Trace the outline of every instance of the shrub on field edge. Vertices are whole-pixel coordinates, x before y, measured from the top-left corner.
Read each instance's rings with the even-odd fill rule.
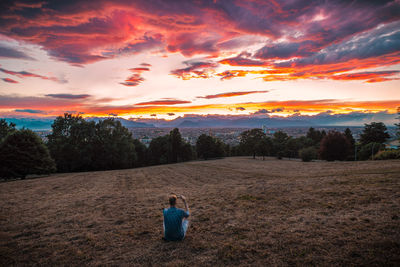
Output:
[[[400,150],[386,150],[382,151],[379,151],[374,157],[374,159],[379,160],[397,159],[400,159]]]
[[[308,148],[304,148],[299,151],[299,155],[303,162],[309,162],[317,157],[317,152],[315,148],[313,147],[306,147]]]
[[[369,143],[367,144],[362,146],[358,153],[358,159],[361,160],[366,160],[371,159],[371,158],[373,155],[375,159],[375,153],[376,155],[379,151],[384,149],[384,145],[383,145],[379,143]]]

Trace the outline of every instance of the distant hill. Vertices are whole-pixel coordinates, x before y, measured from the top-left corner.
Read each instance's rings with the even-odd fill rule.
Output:
[[[10,123],[11,122],[15,124],[17,129],[26,128],[37,131],[46,131],[51,129],[51,126],[54,120],[54,118],[48,119],[50,118],[5,118],[6,121]]]
[[[315,127],[320,126],[324,127],[329,126],[364,126],[365,123],[378,122],[384,122],[388,128],[397,123],[397,114],[391,114],[384,111],[383,112],[373,113],[354,112],[347,114],[333,114],[329,112],[312,115],[304,115],[296,114],[286,117],[273,116],[269,114],[253,115],[217,115],[213,114],[205,115],[201,115],[189,114],[170,120],[151,118],[139,118],[125,119],[117,117],[113,119],[120,121],[123,126],[130,128],[140,128],[163,127],[174,128],[172,127],[185,128],[260,128],[264,125],[271,127]],[[7,118],[6,120],[15,123],[18,128],[25,127],[34,130],[50,130],[53,122],[54,118]],[[92,117],[86,119],[90,121],[97,121],[105,119],[110,117]]]
[[[5,118],[5,121],[15,123],[17,128],[19,129],[23,128],[27,128],[36,131],[46,131],[51,130],[51,126],[55,118]],[[137,128],[152,127],[156,127],[152,124],[143,122],[139,122],[128,120],[121,118],[116,118],[114,119],[120,121],[123,126],[129,128]],[[86,119],[89,121],[93,121],[97,122],[100,120],[106,119],[106,117],[94,117]]]
[[[364,126],[365,123],[376,122],[384,122],[388,127],[393,126],[396,121],[397,114],[390,114],[386,112],[371,113],[355,112],[347,114],[332,114],[328,112],[314,115],[302,115],[296,114],[286,117],[282,117],[274,116],[269,114],[259,115],[198,115],[190,114],[170,120],[158,119],[147,119],[145,118],[133,120],[136,122],[150,123],[157,127],[199,128],[211,128],[215,127],[238,128],[260,128],[264,125],[271,127],[288,127],[333,126]]]

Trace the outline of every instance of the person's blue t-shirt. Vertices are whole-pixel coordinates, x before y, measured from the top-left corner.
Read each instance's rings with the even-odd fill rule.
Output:
[[[182,223],[182,219],[185,218],[189,217],[189,212],[175,207],[171,207],[167,209],[163,209],[164,223],[164,235],[165,239],[170,240],[181,240],[184,238],[185,234],[185,230],[183,227]]]

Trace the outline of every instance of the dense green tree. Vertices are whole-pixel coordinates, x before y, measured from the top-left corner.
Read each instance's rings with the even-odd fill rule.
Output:
[[[350,129],[348,128],[346,128],[344,132],[345,137],[346,137],[351,145],[354,146],[355,142],[355,140]]]
[[[133,143],[135,147],[136,155],[137,155],[136,160],[134,163],[134,167],[142,167],[148,165],[148,154],[147,147],[137,139],[135,139],[134,138]]]
[[[273,150],[273,145],[272,141],[270,137],[265,136],[261,138],[261,139],[257,145],[257,153],[260,157],[261,155],[264,161],[265,157],[266,156],[270,156]]]
[[[166,164],[171,162],[170,158],[169,160],[170,150],[169,137],[170,136],[166,135],[164,136],[160,136],[155,138],[151,141],[148,149],[149,153],[149,156],[150,164],[154,165],[161,164]]]
[[[163,164],[172,163],[189,160],[193,158],[193,151],[191,145],[187,143],[183,140],[179,131],[176,127],[169,134],[164,136],[158,137],[152,140],[149,146],[148,153],[150,164]]]
[[[79,115],[75,116],[71,114],[65,113],[64,116],[58,116],[54,121],[52,125],[52,133],[47,136],[48,140],[47,144],[51,155],[56,163],[58,171],[63,172],[90,170],[92,161],[91,157],[92,155],[92,151],[91,144],[93,143],[93,139],[95,135],[95,122],[88,123]]]
[[[232,146],[228,144],[223,143],[224,149],[224,155],[227,157],[233,156],[232,153]]]
[[[48,174],[56,170],[54,161],[50,156],[49,151],[40,138],[40,137],[30,130],[22,129],[14,132],[6,136],[4,140],[0,145],[0,177],[5,178],[15,178],[19,177],[23,179],[29,174]]]
[[[398,138],[399,142],[400,140],[400,107],[397,108],[397,113],[399,116],[397,118],[399,122],[395,124],[397,126],[397,130],[396,134]]]
[[[349,152],[350,146],[350,144],[348,140],[345,135],[339,132],[335,131],[330,131],[321,141],[321,143],[319,153],[321,158],[325,160],[331,161],[336,160],[345,160],[347,157]]]
[[[297,138],[296,139],[296,140],[300,149],[302,148],[306,148],[312,146],[314,146],[314,141],[312,139],[308,138],[305,136],[301,136]]]
[[[363,131],[360,135],[360,141],[361,145],[366,145],[366,144],[375,142],[376,143],[384,143],[390,136],[387,131],[387,129],[384,123],[380,122],[373,122],[369,124],[365,124]]]
[[[95,126],[96,129],[92,147],[93,152],[92,155],[92,165],[94,169],[99,170],[117,169],[132,168],[137,158],[134,142],[131,132],[127,128],[122,126],[121,122],[113,119],[106,119],[98,122]]]
[[[302,148],[300,143],[297,138],[289,137],[286,142],[286,146],[284,151],[286,156],[290,158],[297,158],[298,156],[298,151]]]
[[[102,170],[128,168],[133,167],[136,160],[136,152],[132,135],[127,128],[123,127],[120,122],[113,119],[108,119],[102,120],[96,123],[94,121],[90,122],[86,121],[79,115],[75,116],[67,113],[62,116],[57,117],[52,126],[52,132],[48,137],[48,145],[51,155],[55,159],[58,170],[63,172],[97,170]]]
[[[225,145],[221,140],[217,138],[213,138],[215,146],[214,147],[214,157],[220,158],[225,156]]]
[[[170,133],[169,136],[170,140],[169,141],[171,146],[170,150],[171,154],[170,160],[171,158],[171,162],[175,163],[178,162],[178,156],[181,154],[182,144],[183,143],[181,135],[178,128],[174,128]]]
[[[257,153],[258,145],[262,139],[263,137],[264,139],[265,135],[262,130],[263,129],[256,128],[254,129],[248,130],[241,133],[240,138],[240,145],[245,153],[249,155],[252,155],[254,159]]]
[[[242,156],[246,154],[247,153],[244,153],[241,146],[239,145],[235,145],[230,147],[230,156]]]
[[[0,119],[0,144],[4,138],[9,134],[15,131],[16,130],[15,127],[16,125],[13,123],[12,122],[8,123],[7,122],[5,119]]]
[[[349,152],[347,159],[348,160],[352,160],[356,159],[354,157],[355,144],[355,140],[350,129],[348,128],[346,128],[344,134],[347,139],[348,140],[350,145]]]
[[[188,161],[193,159],[194,158],[193,153],[193,149],[191,145],[189,143],[183,142],[181,146],[180,153],[179,153],[181,161]]]
[[[214,149],[215,143],[214,139],[210,136],[205,134],[201,134],[198,138],[196,142],[196,149],[198,157],[206,160],[215,156],[214,153]]]
[[[326,136],[326,132],[324,130],[322,131],[316,130],[312,127],[310,127],[306,135],[306,137],[312,140],[315,146],[319,146],[320,143],[322,139]]]
[[[286,148],[286,142],[288,141],[289,137],[286,132],[280,131],[278,131],[273,134],[273,136],[272,141],[274,149],[274,155],[276,155],[279,159],[281,158],[287,153]]]
[[[198,138],[196,142],[196,148],[197,156],[206,160],[210,158],[217,158],[224,157],[226,152],[226,145],[220,140],[211,136],[205,134],[201,134]]]

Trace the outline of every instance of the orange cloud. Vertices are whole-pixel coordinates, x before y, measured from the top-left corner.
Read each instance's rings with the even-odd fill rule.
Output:
[[[159,100],[144,102],[134,104],[139,106],[143,105],[169,105],[186,104],[191,103],[191,101],[177,100],[172,99],[170,100]]]
[[[150,71],[151,70],[147,67],[138,67],[129,69],[129,70],[134,73],[125,80],[126,81],[119,83],[126,86],[137,86],[145,80],[141,75],[142,72],[146,71]],[[145,64],[147,63],[143,63],[141,64]],[[149,65],[148,63],[147,65]]]
[[[369,72],[353,73],[347,74],[335,75],[331,76],[331,79],[336,80],[367,80],[367,82],[378,82],[390,80],[398,80],[398,78],[384,78],[387,76],[392,76],[400,73],[400,71],[378,71],[376,72]]]
[[[147,105],[113,106],[100,106],[84,107],[81,111],[85,112],[85,116],[101,116],[111,112],[119,114],[121,116],[146,115],[154,114],[163,115],[170,113],[174,113],[179,115],[186,114],[214,114],[219,113],[226,114],[230,114],[232,109],[242,110],[251,113],[257,112],[261,109],[271,110],[275,110],[275,114],[292,114],[296,113],[305,114],[316,114],[329,111],[333,114],[345,114],[353,112],[376,112],[387,111],[392,114],[396,113],[396,109],[400,104],[400,100],[386,101],[374,101],[354,102],[335,100],[311,100],[309,101],[276,101],[248,103],[224,104],[195,105],[181,106],[160,105]]]
[[[252,102],[243,103],[225,104],[191,105],[190,101],[171,99],[164,99],[139,103],[132,105],[116,106],[106,105],[113,99],[95,99],[91,97],[76,97],[72,98],[46,97],[20,97],[13,95],[4,95],[0,97],[0,112],[10,112],[11,115],[14,110],[41,110],[43,116],[50,116],[59,115],[72,110],[84,113],[84,116],[106,116],[109,114],[118,114],[119,116],[152,115],[150,114],[165,115],[172,113],[177,115],[190,114],[231,114],[233,110],[241,110],[245,113],[252,114],[261,110],[270,111],[274,111],[274,114],[287,115],[298,113],[303,114],[316,114],[329,111],[332,114],[345,114],[353,112],[379,112],[386,111],[392,114],[396,113],[397,109],[400,105],[400,100],[380,101],[347,101],[331,99],[319,100],[297,101],[298,100],[282,101]]]
[[[140,72],[138,73],[145,71],[149,71],[151,70],[147,67],[136,67],[138,68],[133,68],[129,69],[130,71],[135,72]]]
[[[234,92],[230,92],[217,94],[213,95],[199,96],[197,98],[211,99],[218,98],[222,98],[238,96],[246,95],[251,94],[261,93],[265,93],[269,92],[268,90],[265,90],[261,91],[252,91]]]

